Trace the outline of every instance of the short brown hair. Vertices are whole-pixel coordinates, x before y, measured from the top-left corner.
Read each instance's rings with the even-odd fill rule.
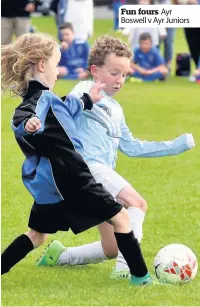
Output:
[[[67,22],[63,24],[59,27],[59,30],[68,29],[70,29],[73,33],[74,31],[72,23],[68,22]]]
[[[35,65],[42,59],[47,60],[52,56],[54,47],[58,44],[53,37],[47,34],[41,33],[28,33],[20,36],[12,44],[2,46],[1,51],[1,87],[3,91],[9,90],[16,95],[23,96],[27,89],[29,80],[33,77],[34,69]]]
[[[98,66],[102,66],[105,64],[106,58],[109,54],[113,53],[117,56],[122,57],[126,57],[131,60],[133,56],[133,55],[127,44],[122,41],[121,39],[113,37],[108,35],[104,35],[96,40],[90,51],[88,62],[88,70],[90,71],[91,66],[94,65]]]
[[[143,41],[148,40],[152,41],[152,39],[151,35],[147,32],[143,32],[139,37],[139,41]]]

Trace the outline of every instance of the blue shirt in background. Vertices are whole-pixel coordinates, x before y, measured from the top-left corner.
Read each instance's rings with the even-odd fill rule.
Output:
[[[82,67],[80,68],[86,69],[88,64],[89,46],[88,42],[79,39],[75,39],[72,43],[67,50],[60,50],[61,52],[61,59],[59,63],[59,66],[63,66],[67,67],[70,76],[71,75],[76,74],[76,69]]]
[[[151,69],[163,64],[164,64],[164,60],[160,54],[159,50],[155,47],[152,47],[149,52],[145,53],[139,48],[136,48],[134,54],[133,62],[145,69]]]

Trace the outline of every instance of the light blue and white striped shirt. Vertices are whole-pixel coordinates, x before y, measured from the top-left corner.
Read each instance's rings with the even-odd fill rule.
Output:
[[[148,158],[153,157],[161,157],[165,156],[176,155],[190,149],[191,147],[195,146],[193,138],[191,134],[185,134],[173,140],[169,141],[156,142],[154,141],[149,142],[145,140],[144,141],[134,138],[126,123],[122,108],[117,101],[110,97],[103,91],[102,92],[103,98],[95,105],[91,111],[84,111],[80,117],[75,120],[75,124],[78,130],[79,136],[84,148],[83,157],[87,164],[102,163],[114,169],[116,165],[117,153],[118,149],[127,156],[134,157],[144,157]],[[82,81],[77,84],[70,93],[80,98],[85,93],[89,93],[90,90],[94,83],[93,81]]]

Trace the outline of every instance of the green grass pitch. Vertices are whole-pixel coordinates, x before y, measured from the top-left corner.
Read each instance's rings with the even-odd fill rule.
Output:
[[[153,159],[132,159],[119,154],[117,169],[144,197],[148,202],[148,210],[144,226],[144,235],[142,243],[142,248],[150,270],[153,274],[153,262],[155,255],[161,247],[171,243],[178,243],[185,244],[193,250],[200,262],[200,151],[200,89],[198,85],[189,83],[186,79],[171,77],[168,81],[161,83],[136,84],[126,83],[123,89],[116,97],[123,107],[127,122],[135,137],[150,140],[166,140],[174,138],[183,133],[188,132],[193,133],[196,143],[196,148],[179,156]],[[200,302],[200,273],[191,284],[180,286],[152,286],[137,288],[129,286],[127,281],[114,281],[109,279],[109,274],[115,264],[114,260],[94,265],[70,267],[40,268],[34,268],[34,263],[43,250],[44,246],[30,254],[6,275],[2,279],[2,306],[130,306],[170,306],[174,305],[191,306],[197,306]],[[21,182],[21,165],[24,158],[17,145],[10,127],[10,121],[15,107],[19,104],[19,99],[14,99],[5,94],[2,100],[2,250],[18,235],[27,231],[27,222],[32,202],[31,198]],[[66,233],[62,232],[49,236],[48,242],[54,238],[59,240],[67,246],[74,246],[99,240],[97,229],[92,229],[75,237],[71,232]],[[33,18],[33,23],[39,31],[50,32],[56,35],[56,28],[52,17]],[[107,33],[112,34],[112,21],[96,20],[95,25],[95,37]],[[54,91],[61,96],[70,91],[76,82],[58,81]],[[185,52],[187,48],[182,29],[176,32],[175,50]]]

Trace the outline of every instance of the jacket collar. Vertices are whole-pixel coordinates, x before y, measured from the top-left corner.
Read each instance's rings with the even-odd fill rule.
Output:
[[[32,91],[45,90],[49,90],[49,88],[47,87],[39,81],[35,79],[30,79],[29,82],[27,91]]]
[[[29,81],[27,90],[22,97],[23,97],[23,100],[26,100],[33,96],[36,92],[44,90],[49,90],[49,88],[47,87],[39,81],[34,79],[30,79]]]

